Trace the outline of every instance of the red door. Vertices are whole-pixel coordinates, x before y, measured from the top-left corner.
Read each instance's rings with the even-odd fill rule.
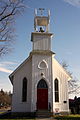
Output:
[[[37,91],[37,109],[40,110],[48,109],[48,89],[47,88],[43,89],[45,88],[38,88]]]

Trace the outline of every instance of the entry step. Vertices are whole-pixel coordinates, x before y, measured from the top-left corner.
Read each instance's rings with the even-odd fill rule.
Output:
[[[46,110],[38,110],[36,113],[36,117],[44,117],[42,118],[46,117],[44,118],[51,117],[52,113],[50,111]]]

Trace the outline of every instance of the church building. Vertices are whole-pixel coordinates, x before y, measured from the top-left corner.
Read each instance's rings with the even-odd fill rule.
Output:
[[[9,77],[11,82],[13,86],[12,106],[12,111],[13,113],[20,112],[25,112],[25,113],[29,112],[33,113],[40,110],[46,110],[52,112],[53,114],[58,113],[69,113],[69,109],[68,92],[68,82],[71,78],[70,76],[65,70],[58,62],[54,57],[55,57],[55,53],[52,51],[51,50],[51,43],[52,37],[55,35],[49,31],[50,23],[50,11],[48,10],[47,14],[44,14],[45,9],[40,8],[40,9],[35,10],[34,21],[34,32],[31,33],[32,50],[30,53],[28,58],[15,70],[13,72]]]

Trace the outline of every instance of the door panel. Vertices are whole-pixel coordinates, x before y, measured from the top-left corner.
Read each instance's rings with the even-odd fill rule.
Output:
[[[42,89],[44,88],[39,89],[38,87],[37,92],[37,109],[40,110],[38,109],[43,110],[44,109],[48,109],[48,89]]]

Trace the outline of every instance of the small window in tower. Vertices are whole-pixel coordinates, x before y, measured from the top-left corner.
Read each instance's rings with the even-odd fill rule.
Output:
[[[59,84],[58,79],[56,79],[54,80],[54,84],[55,96],[55,102],[59,102]]]
[[[22,92],[22,102],[26,102],[27,100],[27,79],[25,78],[23,79]]]

